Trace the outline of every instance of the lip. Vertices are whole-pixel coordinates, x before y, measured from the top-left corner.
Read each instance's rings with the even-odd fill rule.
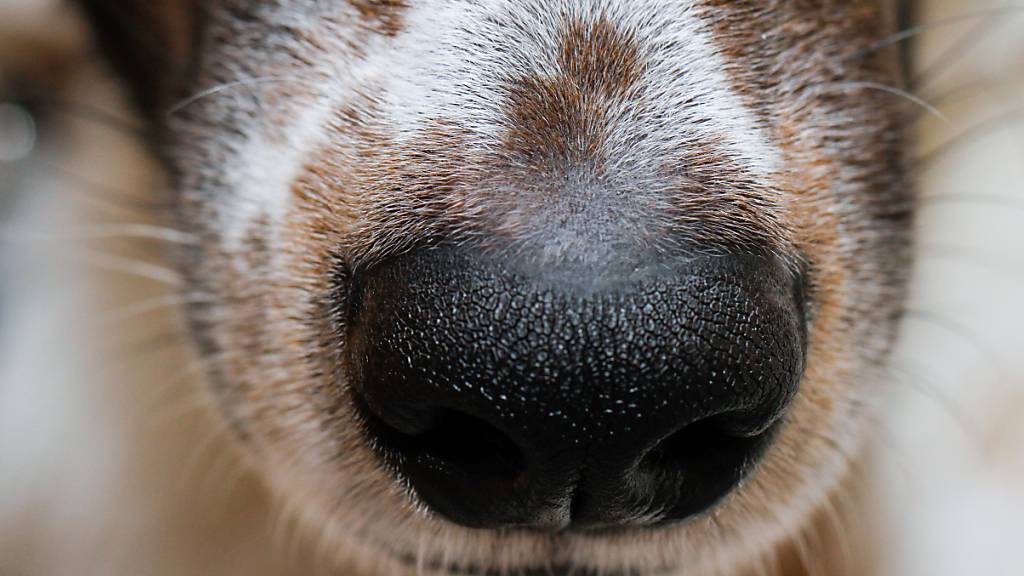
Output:
[[[527,566],[512,568],[506,567],[501,569],[493,568],[484,568],[471,564],[461,565],[432,560],[420,561],[412,554],[389,554],[389,557],[407,567],[437,575],[452,576],[470,574],[477,576],[658,576],[664,576],[676,570],[669,568],[642,572],[638,570],[622,569],[601,569],[592,566],[565,564],[560,564],[541,567],[535,566]]]
[[[364,533],[359,538],[369,550],[422,576],[623,576],[667,576],[678,573],[682,567],[678,565],[669,565],[643,570],[639,568],[621,567],[601,567],[585,564],[577,564],[561,561],[544,564],[534,558],[532,563],[515,566],[506,565],[500,568],[484,566],[474,562],[458,563],[451,560],[441,553],[419,557],[416,553],[400,550],[392,543]],[[499,539],[501,534],[506,534],[517,529],[489,530],[476,531],[479,532],[493,532]],[[551,539],[560,536],[533,534],[552,542],[552,546],[558,546]],[[581,533],[573,533],[569,532],[562,535],[572,538],[574,534],[578,537],[586,537]],[[598,531],[590,531],[586,535],[595,536],[600,535]],[[660,529],[648,527],[638,530],[647,531]],[[633,531],[637,529],[625,529],[617,532]],[[532,532],[527,529],[521,532]]]

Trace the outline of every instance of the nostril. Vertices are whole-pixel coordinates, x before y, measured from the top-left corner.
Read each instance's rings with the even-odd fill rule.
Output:
[[[494,483],[514,483],[522,481],[526,474],[524,454],[510,438],[495,427],[482,420],[458,411],[445,409],[436,412],[433,426],[421,435],[399,437],[396,447],[405,456],[418,460],[420,464],[444,467],[451,473]]]
[[[754,453],[759,445],[763,444],[768,432],[752,436],[738,435],[729,432],[729,426],[720,418],[710,418],[686,426],[660,441],[644,455],[640,462],[640,468],[651,471],[682,470],[698,465],[702,467],[733,468],[743,465],[745,460]]]
[[[649,492],[669,491],[675,494],[671,508],[659,510],[660,523],[668,523],[684,519],[709,508],[726,495],[741,481],[771,441],[776,425],[756,434],[736,433],[736,426],[728,415],[719,415],[687,425],[658,442],[642,456],[635,469],[635,480],[646,486]]]
[[[459,411],[450,409],[433,409],[428,419],[430,423],[424,431],[414,434],[404,433],[389,425],[364,406],[360,409],[371,433],[382,449],[394,459],[401,459],[404,465],[416,464],[443,469],[447,472],[494,482],[513,482],[525,475],[526,461],[524,454],[512,439],[492,425],[480,419]]]
[[[468,521],[457,512],[463,507],[457,505],[480,497],[513,498],[526,490],[529,478],[525,454],[511,437],[484,420],[454,409],[434,407],[420,420],[427,423],[420,433],[405,433],[388,424],[363,402],[356,402],[371,440],[399,474],[409,480],[420,496],[437,510],[449,511],[454,520]]]

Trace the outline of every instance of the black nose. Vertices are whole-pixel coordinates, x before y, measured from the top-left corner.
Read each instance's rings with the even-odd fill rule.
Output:
[[[805,342],[802,289],[798,278],[776,259],[754,256],[701,257],[683,261],[602,267],[563,265],[551,267],[462,248],[439,248],[402,256],[353,275],[346,365],[372,445],[430,508],[452,521],[474,528],[525,527],[552,530],[654,525],[680,520],[708,509],[737,485],[758,459],[797,388],[803,370]]]

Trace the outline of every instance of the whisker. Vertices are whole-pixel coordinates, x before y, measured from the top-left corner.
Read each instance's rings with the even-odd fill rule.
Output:
[[[909,485],[917,485],[927,480],[921,476],[918,470],[910,465],[916,460],[908,451],[904,443],[899,442],[900,433],[892,426],[891,420],[879,412],[874,412],[869,419],[872,430],[871,439],[881,455],[889,462],[888,468],[895,472],[899,479]],[[858,476],[862,485],[867,485],[872,481],[865,468],[855,468],[855,472]]]
[[[933,58],[932,62],[926,65],[910,79],[910,86],[917,92],[922,91],[938,77],[941,71],[949,69],[949,63],[961,59],[985,37],[985,31],[995,26],[1001,21],[999,17],[1011,13],[1019,12],[1024,9],[1019,6],[1008,6],[1009,2],[1004,0],[1001,6],[989,10],[989,14],[983,15],[983,21],[978,23],[957,41]]]
[[[98,324],[100,328],[112,328],[143,315],[190,304],[211,304],[216,302],[215,298],[209,295],[192,294],[188,295],[173,294],[161,296],[132,303],[102,316],[99,320]]]
[[[270,511],[268,535],[271,547],[275,550],[275,554],[281,553],[285,559],[290,559],[287,555],[290,549],[289,542],[294,534],[293,527],[289,525],[296,521],[295,515],[285,501],[281,500],[275,500]]]
[[[927,258],[952,260],[976,266],[1016,282],[1024,282],[1024,262],[1016,262],[996,253],[982,249],[967,246],[933,243],[926,243],[918,245],[918,255]]]
[[[129,193],[92,180],[75,171],[54,163],[50,162],[45,165],[56,174],[66,177],[74,181],[77,188],[86,193],[85,198],[101,206],[108,211],[150,214],[156,214],[164,210],[170,210],[173,206],[169,201],[157,202],[147,197],[145,202]]]
[[[855,89],[860,88],[879,91],[893,95],[904,99],[937,118],[949,127],[953,126],[950,120],[937,108],[922,98],[906,90],[896,87],[881,83],[869,81],[840,81],[826,84],[826,88]]]
[[[160,387],[152,391],[152,395],[142,399],[144,405],[142,408],[145,413],[153,413],[153,419],[162,425],[169,425],[187,415],[210,407],[210,399],[204,391],[194,391],[174,404],[163,406],[162,410],[156,410],[163,400],[165,395],[184,385],[190,379],[198,376],[210,369],[213,364],[239,357],[239,353],[234,351],[222,351],[217,353],[204,355],[194,358],[175,374],[168,378],[162,383]]]
[[[933,379],[926,375],[922,362],[916,361],[908,357],[903,357],[896,360],[892,367],[893,375],[898,377],[897,383],[905,386],[929,401],[949,418],[976,450],[980,454],[984,452],[982,428],[979,422],[971,417],[949,396],[941,391],[938,386],[926,384]]]
[[[74,266],[84,265],[99,270],[123,274],[153,281],[173,287],[180,287],[183,282],[181,275],[175,270],[157,263],[138,258],[116,255],[93,248],[77,245],[82,241],[116,237],[115,234],[127,236],[133,232],[129,230],[99,230],[100,234],[64,235],[52,235],[0,225],[0,241],[11,244],[28,243],[45,243],[44,247],[50,251],[56,250],[56,253],[46,252],[52,257],[63,262],[71,262]],[[142,230],[138,232],[148,237],[157,230]],[[166,231],[161,231],[161,237],[166,237]]]
[[[192,245],[198,245],[198,239],[192,234],[168,227],[145,224],[107,224],[80,228],[59,233],[41,232],[29,228],[10,226],[0,226],[0,239],[10,242],[19,241],[77,242],[94,240],[121,239],[154,240],[173,244]]]
[[[66,115],[75,119],[87,121],[110,130],[114,132],[135,140],[145,136],[145,130],[141,125],[100,108],[83,103],[66,101],[42,99],[41,103],[45,104],[49,103],[53,105],[52,110],[57,113]]]
[[[166,110],[165,115],[172,116],[180,112],[186,108],[202,100],[236,88],[245,87],[262,84],[270,84],[282,82],[297,81],[308,81],[299,76],[260,76],[258,77],[241,79],[223,83],[211,87],[185,98]]]
[[[74,239],[116,239],[121,238],[154,240],[173,244],[196,245],[200,242],[195,235],[185,231],[165,226],[160,226],[149,224],[138,224],[126,223],[124,224],[106,224],[93,226],[82,229],[81,233],[75,235]]]
[[[991,194],[971,193],[932,193],[918,198],[918,208],[928,208],[951,204],[969,204],[1016,210],[1024,210],[1024,197]]]
[[[989,130],[995,129],[1006,128],[1024,119],[1024,105],[997,115],[975,124],[927,152],[913,162],[912,175],[918,173],[934,164],[939,159],[949,154],[960,146],[973,141],[987,134]]]
[[[984,83],[980,82],[978,78],[972,78],[968,81],[931,94],[920,94],[933,104],[941,109],[960,103],[983,94],[991,95],[1016,90],[1022,78],[1012,75],[1005,75],[998,78],[984,77]]]
[[[17,99],[27,100],[34,104],[45,108],[46,112],[65,115],[71,118],[88,121],[135,140],[145,134],[145,129],[140,123],[111,111],[89,103],[55,97],[52,92],[42,90],[35,88],[30,84],[21,84],[17,90]],[[0,91],[0,100],[15,99],[4,91]]]
[[[973,11],[912,26],[896,32],[879,40],[868,46],[857,51],[852,57],[861,58],[881,49],[903,42],[929,32],[936,31],[972,20],[1010,14],[1016,14],[1024,12],[1024,6],[1007,6]]]
[[[823,573],[818,555],[814,553],[809,537],[807,527],[803,527],[793,535],[792,540],[797,558],[808,576],[828,576]]]
[[[89,250],[79,249],[77,255],[81,257],[83,262],[97,268],[150,280],[173,287],[180,287],[183,283],[181,276],[174,270],[153,263],[140,260],[111,255]]]
[[[227,420],[222,418],[218,419],[207,418],[205,419],[210,425],[210,431],[203,436],[196,444],[189,459],[184,464],[180,470],[181,476],[179,480],[179,485],[185,487],[195,481],[198,474],[203,457],[216,447],[218,442],[229,439],[231,428]],[[201,413],[197,408],[196,413],[201,418]],[[218,457],[215,451],[212,456]]]
[[[172,351],[180,346],[183,336],[179,328],[164,330],[155,335],[148,336],[142,341],[131,341],[128,346],[124,346],[124,350],[118,350],[124,343],[119,341],[114,348],[116,360],[99,366],[84,379],[91,382],[101,382],[108,381],[111,377],[129,370],[133,363],[151,360],[153,355]],[[162,383],[160,389],[165,387],[168,383]]]
[[[843,521],[844,517],[840,512],[831,498],[826,498],[823,504],[823,513],[827,519],[834,535],[839,549],[839,574],[849,574],[854,565],[854,556],[852,547],[850,541],[850,536],[846,525]]]
[[[904,319],[908,321],[915,321],[938,328],[967,342],[983,358],[988,361],[996,377],[1002,377],[1005,373],[1000,357],[986,344],[984,339],[968,326],[948,316],[931,311],[907,306],[905,310]]]
[[[176,347],[180,347],[186,337],[185,330],[181,327],[176,326],[148,335],[141,341],[133,338],[123,349],[115,349],[123,362],[110,366],[111,369],[116,369],[132,361],[144,360],[148,356],[172,350]]]

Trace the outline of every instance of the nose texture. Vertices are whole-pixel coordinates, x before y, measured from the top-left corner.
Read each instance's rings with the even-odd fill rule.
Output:
[[[733,489],[757,462],[798,386],[804,366],[805,338],[802,284],[783,264],[769,257],[731,255],[656,262],[597,272],[590,266],[545,267],[465,248],[447,247],[409,253],[355,274],[350,302],[346,367],[370,440],[396,475],[408,480],[420,499],[440,515],[465,526],[482,528],[527,527],[546,530],[589,529],[655,525],[681,520],[708,509]]]

